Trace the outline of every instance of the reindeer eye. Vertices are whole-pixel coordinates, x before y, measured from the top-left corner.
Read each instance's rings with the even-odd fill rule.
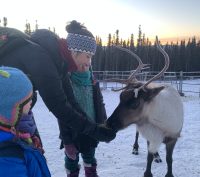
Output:
[[[129,104],[129,108],[132,109],[137,109],[138,108],[140,104],[140,100],[138,99],[134,99],[136,100],[131,100],[131,102]]]

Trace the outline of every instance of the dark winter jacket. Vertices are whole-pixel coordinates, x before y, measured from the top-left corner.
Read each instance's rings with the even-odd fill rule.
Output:
[[[81,133],[78,133],[72,129],[70,129],[64,134],[68,135],[68,141],[64,143],[67,144],[69,144],[74,143],[79,151],[80,152],[88,152],[90,149],[91,148],[97,147],[98,142],[88,136]],[[94,82],[93,85],[93,98],[94,102],[95,114],[96,119],[95,122],[98,123],[104,123],[107,118],[107,117],[104,104],[103,102],[103,98],[102,94],[100,90],[99,84],[98,82]],[[78,109],[83,112],[84,116],[85,115],[85,111],[84,113],[78,105],[77,104],[77,109]],[[59,124],[61,125],[59,126],[65,126],[64,122]],[[71,93],[72,95],[74,94],[72,93]]]
[[[19,140],[15,141],[10,141],[0,142],[0,176],[3,177],[51,177],[51,175],[46,164],[46,160],[42,154],[37,150],[26,144]]]
[[[13,45],[12,42],[7,43],[0,47],[0,65],[15,67],[20,69],[28,75],[33,85],[34,91],[38,91],[49,110],[57,117],[59,124],[62,139],[64,142],[64,144],[68,144],[71,140],[74,135],[70,135],[69,130],[73,129],[77,133],[87,134],[91,134],[95,129],[96,125],[88,120],[86,115],[82,112],[75,100],[72,91],[70,80],[67,72],[68,68],[67,64],[65,59],[63,59],[59,51],[58,39],[56,35],[47,30],[40,30],[33,35],[31,41],[29,39],[25,39],[18,45]],[[103,122],[106,116],[98,116],[102,118],[96,122]],[[103,103],[97,103],[98,107],[100,105],[99,109],[103,110],[105,108],[102,107]],[[97,92],[96,96],[100,96],[100,93]],[[97,110],[98,115],[101,111]]]

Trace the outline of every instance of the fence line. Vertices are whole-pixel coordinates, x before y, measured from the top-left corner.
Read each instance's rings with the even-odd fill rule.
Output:
[[[198,94],[199,98],[200,96],[200,71],[194,72],[185,72],[179,71],[181,72],[165,72],[161,78],[157,81],[155,82],[160,82],[169,83],[175,87],[182,96],[186,93],[193,93]],[[123,84],[115,83],[110,83],[105,80],[112,79],[127,79],[131,73],[133,71],[93,71],[95,78],[101,82],[101,88],[105,89],[112,88],[120,88],[124,86]],[[144,71],[136,75],[138,80],[143,81],[145,81],[149,79],[158,73],[159,72],[153,71]]]

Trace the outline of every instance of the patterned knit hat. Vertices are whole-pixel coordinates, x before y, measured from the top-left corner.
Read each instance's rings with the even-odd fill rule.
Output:
[[[33,88],[31,83],[27,76],[21,71],[19,69],[8,67],[0,67],[0,127],[4,127],[9,128],[15,126],[22,113],[23,107],[31,98],[32,94],[32,90]]]
[[[95,38],[83,35],[71,33],[68,33],[67,40],[66,38],[68,47],[69,50],[83,52],[88,53],[94,55],[96,51],[96,43]]]

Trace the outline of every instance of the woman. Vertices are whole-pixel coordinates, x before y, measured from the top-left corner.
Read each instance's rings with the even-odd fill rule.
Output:
[[[74,134],[85,134],[98,141],[108,142],[115,138],[116,135],[114,131],[101,124],[96,123],[91,121],[83,111],[78,107],[80,107],[74,98],[71,83],[68,72],[76,71],[80,66],[78,62],[79,60],[75,61],[70,50],[69,50],[65,39],[61,39],[51,31],[43,29],[35,31],[30,38],[19,31],[15,29],[3,27],[0,27],[0,65],[16,67],[23,71],[28,76],[32,83],[34,92],[38,91],[44,102],[50,111],[54,114],[58,121],[60,129],[60,134],[64,145],[69,143],[69,130],[73,130]],[[96,47],[95,41],[92,40],[93,47]],[[33,106],[36,99],[34,95]],[[80,42],[77,42],[84,45],[84,41]],[[86,67],[85,64],[81,67]]]
[[[68,35],[65,43],[67,46],[72,58],[70,60],[74,61],[77,67],[76,71],[71,72],[69,73],[73,91],[71,94],[73,98],[74,102],[78,102],[77,108],[87,116],[86,116],[90,121],[99,123],[103,123],[107,118],[102,95],[100,90],[99,85],[92,76],[91,65],[91,61],[92,57],[95,53],[96,49],[96,42],[94,37],[90,31],[88,31],[86,27],[76,21],[72,21],[71,23],[66,26],[66,28]],[[65,165],[68,177],[78,177],[79,171],[79,152],[83,158],[85,173],[85,177],[98,177],[96,169],[97,163],[95,156],[95,150],[97,146],[98,142],[90,137],[81,133],[77,134],[73,129],[69,129],[68,138],[69,136],[68,142],[64,144],[66,157],[65,158]]]

